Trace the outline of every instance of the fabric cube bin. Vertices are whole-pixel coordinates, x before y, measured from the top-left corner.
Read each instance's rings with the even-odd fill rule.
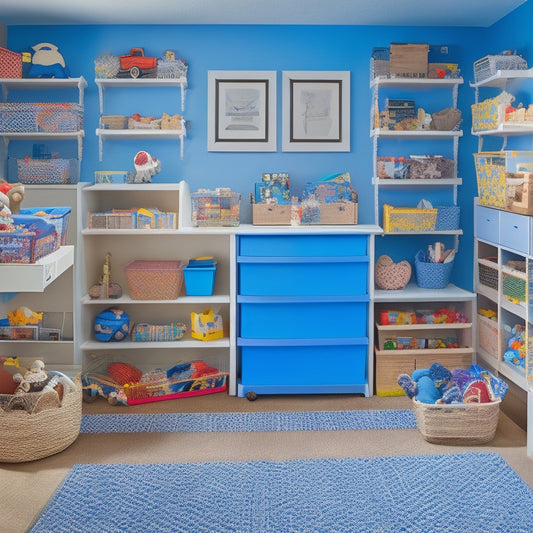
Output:
[[[302,259],[297,262],[244,262],[239,264],[239,293],[245,295],[272,295],[285,296],[367,294],[368,257],[361,257],[344,262],[315,262],[311,258],[309,263]]]
[[[367,378],[367,344],[362,343],[357,345],[299,346],[268,346],[241,346],[240,351],[241,381],[251,386],[266,385],[309,386],[337,386],[341,384],[351,385],[365,382]]]
[[[183,282],[183,274],[181,261],[159,261],[137,260],[130,263],[125,267],[125,271],[130,297],[134,300],[167,300],[178,299]]]
[[[362,337],[367,336],[367,319],[368,297],[360,297],[359,301],[338,301],[328,299],[309,301],[301,298],[293,299],[289,297],[285,300],[265,297],[258,301],[242,301],[248,298],[241,295],[238,299],[240,306],[240,336],[245,338],[266,339]]]
[[[216,266],[202,267],[195,267],[183,266],[183,272],[186,294],[189,296],[207,296],[213,294],[216,271]]]

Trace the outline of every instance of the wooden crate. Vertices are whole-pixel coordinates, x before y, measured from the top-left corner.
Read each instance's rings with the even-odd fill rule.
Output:
[[[428,74],[428,62],[429,44],[396,43],[390,44],[390,74],[403,77],[426,78]]]
[[[291,225],[291,204],[277,204],[257,203],[253,203],[252,208],[252,221],[253,225]]]
[[[473,348],[456,348],[416,350],[380,350],[376,348],[375,352],[376,367],[375,372],[376,388],[376,394],[380,396],[399,396],[405,394],[403,389],[398,385],[397,381],[399,374],[404,373],[411,375],[414,370],[420,368],[428,368],[435,362],[440,363],[451,371],[456,368],[468,368],[472,364]]]

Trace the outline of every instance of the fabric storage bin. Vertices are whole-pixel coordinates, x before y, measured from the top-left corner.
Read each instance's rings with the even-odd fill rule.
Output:
[[[46,132],[50,133],[67,132],[75,132],[80,131],[83,127],[83,106],[76,103],[0,103],[0,132],[22,133],[35,132]]]
[[[14,52],[5,48],[0,47],[0,78],[22,78],[22,54]]]
[[[440,156],[412,156],[406,161],[409,166],[409,177],[412,179],[451,179],[454,177],[455,167],[455,163],[453,160]]]
[[[28,157],[17,160],[18,181],[25,184],[63,184],[76,183],[78,179],[70,174],[70,167],[73,160],[60,158],[46,159],[35,159]]]
[[[440,405],[423,403],[413,400],[414,412],[416,417],[418,429],[426,441],[437,444],[456,445],[477,445],[490,442],[494,438],[498,423],[501,400],[489,403],[455,404],[448,404]]]
[[[60,247],[66,244],[68,223],[71,212],[71,207],[35,207],[33,208],[25,208],[20,210],[20,215],[28,215],[41,217],[55,227],[57,233],[58,243]],[[15,220],[16,215],[14,215]]]
[[[446,263],[426,262],[423,259],[424,254],[420,250],[415,257],[415,276],[418,287],[429,289],[442,289],[448,286],[454,261]]]
[[[237,301],[240,305],[240,336],[244,338],[267,339],[316,338],[363,337],[367,336],[367,324],[368,296],[355,297],[350,301],[325,297],[311,301],[303,298],[291,297],[286,298],[239,296]]]
[[[435,225],[435,230],[440,231],[457,230],[460,226],[460,207],[456,206],[446,206],[442,207],[437,207],[437,215]]]
[[[311,257],[308,263],[303,258],[297,262],[286,262],[282,260],[275,262],[242,262],[242,257],[239,266],[239,293],[243,295],[270,295],[285,296],[367,294],[367,284],[368,257],[362,257],[343,262],[336,260],[330,262],[315,262]]]
[[[367,343],[348,345],[332,345],[324,346],[310,345],[292,346],[276,345],[275,349],[271,346],[240,346],[240,356],[241,380],[251,386],[271,385],[286,386],[337,386],[343,383],[347,385],[366,382],[367,376]],[[339,380],[339,372],[343,376]]]
[[[239,235],[238,252],[240,256],[268,257],[321,257],[358,256],[367,254],[367,235],[352,235],[330,234],[326,235],[316,234],[306,235]]]
[[[125,266],[125,271],[130,297],[134,300],[168,300],[177,299],[181,291],[183,280],[182,266],[181,261],[160,261],[136,260]]]
[[[212,266],[196,267],[183,266],[183,272],[186,294],[189,296],[207,296],[213,294],[217,265]]]
[[[497,360],[501,360],[501,354],[499,348],[498,324],[496,320],[492,320],[482,315],[478,314],[477,321],[478,319],[478,338],[479,346],[488,354]]]
[[[486,258],[478,259],[478,278],[479,284],[490,289],[494,290],[498,290],[498,277],[499,273],[498,268],[498,257],[488,257]]]
[[[479,83],[496,74],[498,70],[524,70],[528,68],[526,60],[517,55],[509,54],[500,54],[496,55],[488,55],[475,61],[473,66],[474,72],[475,82]]]
[[[410,165],[408,160],[404,158],[388,157],[377,157],[377,176],[382,179],[392,178],[393,179],[406,179],[410,178]]]
[[[512,181],[514,173],[533,170],[533,151],[501,151],[499,152],[482,152],[474,154],[478,189],[479,201],[480,205],[505,209],[512,206],[512,203],[507,200],[508,197],[514,201],[515,197],[515,184],[511,181],[507,184],[508,179]]]
[[[388,233],[394,232],[413,231],[434,231],[438,212],[437,208],[426,209],[422,209],[406,207],[395,207],[388,204],[383,204],[383,230]]]

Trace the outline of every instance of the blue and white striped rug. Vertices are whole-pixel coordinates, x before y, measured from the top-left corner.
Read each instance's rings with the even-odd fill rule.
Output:
[[[81,433],[119,433],[142,432],[247,432],[270,431],[328,431],[351,430],[400,429],[417,428],[414,413],[409,409],[392,410],[317,411],[313,412],[247,412],[201,413],[147,414],[116,414],[82,415]]]
[[[333,459],[309,459],[284,461],[220,462],[173,464],[75,464],[31,529],[29,533],[71,533],[94,532],[117,533],[268,533],[272,532],[433,533],[532,533],[533,492],[497,453],[468,452],[460,454]]]

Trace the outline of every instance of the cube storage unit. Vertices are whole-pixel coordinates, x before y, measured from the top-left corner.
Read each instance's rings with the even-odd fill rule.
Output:
[[[368,324],[369,302],[369,253],[373,235],[361,233],[308,232],[304,234],[293,232],[279,234],[237,235],[238,293],[237,297],[238,325],[237,349],[240,372],[238,379],[238,395],[252,398],[257,394],[346,393],[371,394],[372,382],[369,371],[369,335]]]

